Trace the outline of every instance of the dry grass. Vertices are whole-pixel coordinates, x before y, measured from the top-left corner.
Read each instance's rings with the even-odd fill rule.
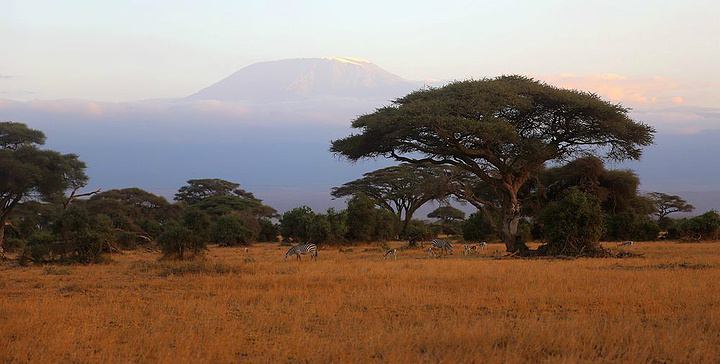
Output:
[[[92,266],[20,267],[13,263],[0,264],[0,362],[395,362],[686,362],[691,363],[720,362],[720,244],[636,243],[634,250],[645,254],[644,258],[556,260],[495,260],[490,258],[500,246],[491,244],[481,257],[456,255],[439,259],[426,258],[424,251],[399,251],[397,260],[382,261],[381,254],[356,247],[351,251],[321,250],[318,261],[284,262],[285,247],[263,243],[249,249],[212,248],[205,261],[185,262],[159,262],[157,254],[140,251],[113,256],[113,263]]]

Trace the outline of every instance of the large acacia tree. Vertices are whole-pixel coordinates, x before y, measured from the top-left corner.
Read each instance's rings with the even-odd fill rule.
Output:
[[[395,214],[398,220],[404,220],[400,236],[405,234],[415,211],[429,201],[445,198],[448,194],[447,189],[448,185],[445,171],[432,165],[416,165],[405,163],[400,165],[388,167],[364,174],[362,178],[346,183],[342,186],[333,188],[331,194],[335,197],[344,197],[362,193],[373,199],[377,205]]]
[[[43,201],[57,201],[63,198],[64,192],[69,189],[76,190],[85,185],[88,178],[84,173],[85,165],[75,154],[63,154],[50,150],[42,150],[37,147],[45,143],[45,135],[41,131],[28,128],[24,123],[10,122],[0,122],[0,258],[4,257],[3,243],[5,227],[9,224],[9,217],[14,208],[22,201],[26,199],[35,199]]]
[[[518,192],[546,162],[567,160],[584,155],[594,155],[613,160],[640,159],[642,147],[652,144],[654,128],[628,118],[628,109],[618,104],[612,104],[591,93],[554,87],[523,76],[503,76],[492,79],[453,82],[443,87],[418,90],[368,114],[359,117],[352,122],[352,128],[360,129],[359,133],[332,142],[331,151],[354,161],[364,158],[387,157],[403,162],[449,165],[465,170],[489,186],[494,194],[492,201],[475,195],[468,189],[462,197],[486,214],[510,252],[524,251],[528,248],[517,239],[521,208]]]

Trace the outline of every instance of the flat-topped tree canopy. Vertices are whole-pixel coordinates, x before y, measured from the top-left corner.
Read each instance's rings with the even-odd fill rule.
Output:
[[[628,117],[628,109],[618,104],[610,103],[591,93],[554,87],[527,77],[514,75],[487,79],[452,82],[444,87],[421,89],[396,100],[391,104],[354,120],[351,125],[360,132],[332,142],[331,151],[353,161],[365,158],[386,157],[405,162],[454,165],[468,171],[497,190],[503,202],[500,206],[477,201],[502,216],[504,231],[499,232],[509,250],[516,251],[514,243],[520,211],[516,193],[535,171],[549,161],[568,160],[579,156],[592,155],[616,161],[641,158],[642,148],[653,143],[654,128]]]

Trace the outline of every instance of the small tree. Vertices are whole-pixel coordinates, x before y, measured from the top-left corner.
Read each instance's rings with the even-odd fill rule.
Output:
[[[233,214],[228,214],[220,217],[214,225],[212,233],[214,242],[222,246],[226,246],[247,245],[249,241],[253,238],[253,231],[246,227],[245,223],[241,217]]]
[[[447,187],[448,182],[444,170],[431,164],[425,165],[415,165],[406,163],[381,169],[365,174],[362,178],[346,183],[342,186],[333,188],[331,193],[335,197],[351,196],[357,194],[363,194],[374,200],[377,206],[386,209],[395,215],[397,220],[403,222],[400,234],[404,233],[415,211],[431,200],[437,200],[445,198],[448,194]]]
[[[631,209],[616,215],[610,215],[607,217],[606,236],[612,240],[624,240],[647,241],[655,240],[659,237],[660,228],[657,223],[653,221],[646,215],[639,213]]]
[[[267,219],[262,218],[258,220],[260,227],[260,232],[258,238],[259,241],[266,242],[276,242],[278,239],[278,235],[280,235],[279,226],[275,224],[271,221]]]
[[[288,211],[283,214],[280,220],[280,233],[284,239],[291,242],[294,241],[306,241],[310,238],[309,227],[314,215],[311,208],[307,206],[301,206]]]
[[[36,232],[28,238],[28,243],[23,254],[25,258],[29,257],[37,263],[45,262],[59,259],[84,263],[97,263],[103,260],[103,253],[108,252],[115,238],[110,219],[104,215],[91,215],[84,209],[76,207],[65,211],[52,222],[50,232]]]
[[[439,207],[427,215],[430,218],[440,219],[442,229],[445,234],[459,234],[462,229],[461,223],[465,218],[465,213],[458,209],[448,205]]]
[[[169,222],[158,239],[158,243],[161,245],[164,257],[173,259],[173,258],[182,260],[188,257],[188,255],[200,253],[206,249],[206,246],[196,239],[194,239],[190,230],[176,222]]]
[[[479,212],[477,212],[470,215],[468,219],[464,222],[462,231],[464,239],[468,241],[485,241],[495,237],[495,231],[490,223],[486,219],[485,215]]]
[[[595,255],[605,252],[598,242],[604,231],[604,216],[598,199],[591,195],[582,193],[576,188],[571,188],[561,200],[552,202],[545,211],[540,219],[543,226],[543,234],[546,240],[546,244],[540,248],[541,252],[551,254],[576,254]]]
[[[210,240],[212,231],[212,223],[208,215],[201,211],[191,209],[185,213],[181,222],[170,221],[165,224],[163,232],[158,239],[158,242],[162,247],[165,258],[174,258],[182,260],[186,258],[201,254],[207,249],[207,242]]]
[[[701,215],[688,219],[683,219],[675,220],[674,224],[668,228],[668,233],[673,238],[678,238],[689,241],[713,240],[720,237],[720,216],[717,211],[711,210]]]
[[[692,212],[695,207],[689,204],[683,199],[675,195],[670,195],[659,192],[652,192],[647,195],[655,209],[654,215],[659,219],[663,219],[672,213],[679,212]]]

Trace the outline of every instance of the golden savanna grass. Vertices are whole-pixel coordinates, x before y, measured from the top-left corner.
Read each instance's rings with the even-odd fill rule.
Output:
[[[491,244],[482,256],[463,256],[457,246],[452,256],[432,260],[421,250],[399,251],[397,260],[381,260],[382,253],[355,246],[349,253],[329,248],[319,252],[319,261],[283,261],[286,248],[273,244],[256,244],[247,253],[241,248],[211,248],[205,259],[191,262],[161,262],[158,254],[140,250],[112,256],[110,263],[90,266],[45,266],[19,267],[13,262],[0,264],[0,362],[273,362],[439,362],[448,363],[489,362],[655,362],[718,363],[720,354],[720,243],[688,244],[655,242],[635,244],[634,250],[645,257],[618,259],[543,260],[491,259],[500,246]]]

